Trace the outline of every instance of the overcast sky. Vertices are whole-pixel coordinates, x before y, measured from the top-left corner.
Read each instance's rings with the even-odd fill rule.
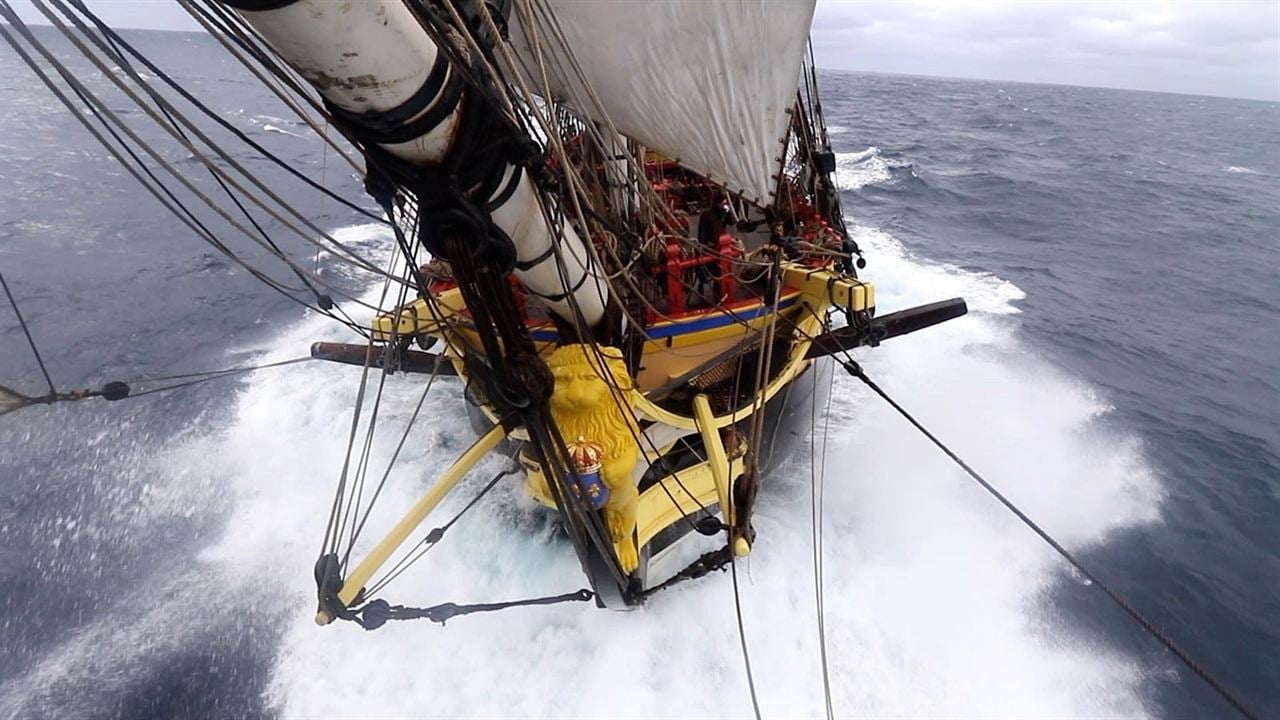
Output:
[[[1280,0],[1198,0],[1194,1],[1114,0],[1106,2],[1037,2],[1030,0],[970,0],[864,1],[820,0],[812,29],[818,65],[826,68],[1115,87],[1280,100]],[[193,30],[197,27],[172,0],[89,0],[89,4],[114,26]],[[29,5],[22,14],[34,21]]]
[[[1280,100],[1280,0],[1185,1],[1033,2],[1022,0],[883,2],[847,2],[820,0],[813,28],[814,49],[819,67],[917,74],[1089,85]]]

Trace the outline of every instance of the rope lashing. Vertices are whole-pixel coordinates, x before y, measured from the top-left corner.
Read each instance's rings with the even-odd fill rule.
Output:
[[[28,396],[0,384],[0,416],[4,415],[30,405],[49,404],[82,400],[91,397],[101,397],[110,401],[119,400],[129,396],[130,386],[124,382],[115,381],[104,384],[101,388],[76,390],[65,392],[53,391],[41,396]]]

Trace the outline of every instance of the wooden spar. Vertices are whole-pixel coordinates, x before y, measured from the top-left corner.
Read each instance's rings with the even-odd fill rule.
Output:
[[[700,393],[694,397],[693,404],[695,417],[703,442],[709,467],[711,471],[725,523],[732,527],[734,522],[734,512],[729,482],[729,461],[722,442],[707,395]]]
[[[386,360],[387,346],[375,345],[371,347],[367,345],[326,342],[316,342],[311,346],[310,353],[312,358],[352,365],[382,369]],[[442,355],[411,350],[400,350],[395,370],[411,373],[433,374],[455,376],[457,372],[452,362]]]
[[[886,340],[913,332],[965,315],[968,307],[962,298],[953,298],[907,309],[873,319],[868,327],[845,327],[814,337],[806,353],[806,358],[815,358],[835,354],[864,345],[874,345]]]
[[[481,437],[456,460],[453,464],[401,519],[346,578],[338,596],[344,606],[349,606],[372,576],[419,526],[441,501],[477,463],[506,437],[507,431],[499,423]]]

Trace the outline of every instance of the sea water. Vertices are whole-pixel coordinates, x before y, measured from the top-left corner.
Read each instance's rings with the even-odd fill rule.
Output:
[[[1280,537],[1273,531],[1280,506],[1280,283],[1280,110],[1275,103],[1065,87],[826,72],[821,78],[846,212],[883,312],[959,295],[969,301],[969,316],[858,354],[870,375],[1029,514],[1266,715],[1280,710]],[[591,717],[748,716],[751,711],[728,575],[678,585],[631,613],[571,604],[457,618],[444,627],[417,620],[366,632],[348,623],[315,627],[312,571],[345,447],[360,370],[310,362],[133,401],[35,408],[0,419],[0,714],[19,717]],[[832,403],[799,429],[808,441],[761,492],[755,550],[739,569],[744,628],[763,716],[821,716],[824,703],[815,607],[811,489],[821,484],[827,656],[838,716],[1218,716],[1227,711],[1198,681],[856,380],[839,373],[805,380],[833,384]],[[314,340],[354,341],[352,332],[271,292],[200,241],[141,191],[7,51],[0,52],[0,263],[60,388],[301,357]],[[404,604],[493,601],[564,592],[584,584],[571,549],[511,480],[489,495],[387,595]],[[202,35],[134,32],[129,37],[224,117],[329,188],[368,206],[353,171]],[[385,523],[471,441],[456,381],[437,382],[371,523]],[[394,249],[385,228],[303,188],[244,147],[236,154],[346,244],[381,263]],[[290,255],[354,297],[378,299],[375,281],[268,222]],[[0,312],[0,382],[35,395],[42,382],[11,312]],[[385,463],[422,390],[421,377],[389,378],[375,457]],[[292,281],[264,252],[215,225],[248,260]],[[199,164],[175,148],[169,158],[208,187]],[[495,458],[463,486],[465,495],[503,466]],[[101,90],[107,82],[80,62],[82,77]]]

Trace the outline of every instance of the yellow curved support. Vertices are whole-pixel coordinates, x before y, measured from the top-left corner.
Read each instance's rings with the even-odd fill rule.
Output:
[[[740,421],[752,415],[784,388],[804,369],[813,362],[804,358],[811,343],[808,339],[798,342],[792,350],[788,363],[782,370],[751,403],[732,412],[711,418],[708,424],[718,429]],[[635,400],[635,409],[647,418],[679,428],[691,430],[701,430],[698,421],[694,418],[678,414],[662,408],[640,394]],[[809,317],[798,322],[801,328],[809,336],[814,336],[820,324],[816,317],[820,314],[816,311]]]
[[[729,485],[729,461],[721,439],[719,430],[715,425],[715,419],[706,394],[699,394],[694,397],[693,404],[696,422],[704,444],[707,460],[715,485],[725,523],[732,526],[734,522],[734,510]]]
[[[704,462],[666,477],[647,489],[641,496],[639,502],[637,531],[639,547],[643,547],[664,529],[719,501],[718,492],[708,463]],[[743,474],[743,459],[735,458],[730,461],[728,476],[731,482]]]
[[[481,459],[500,444],[507,433],[501,425],[495,425],[460,456],[346,578],[338,596],[344,605],[350,605],[375,572],[383,566],[391,556],[418,527],[440,502]]]

